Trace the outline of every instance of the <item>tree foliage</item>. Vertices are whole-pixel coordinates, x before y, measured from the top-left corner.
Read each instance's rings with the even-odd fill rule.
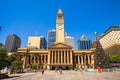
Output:
[[[110,56],[110,62],[113,63],[120,63],[120,55],[112,55],[114,56]]]
[[[4,47],[3,46],[3,45],[0,41],[0,48]]]
[[[18,56],[18,54],[14,53],[16,54],[9,55],[7,59],[8,59],[7,62],[8,66],[11,66],[13,61],[17,60]]]
[[[35,62],[33,65],[32,63],[32,69],[35,69],[36,70],[38,66]]]
[[[0,48],[0,70],[7,66],[7,53],[5,49],[4,48]]]
[[[22,69],[22,61],[18,61],[16,60],[12,62],[12,68],[13,70],[17,70]]]

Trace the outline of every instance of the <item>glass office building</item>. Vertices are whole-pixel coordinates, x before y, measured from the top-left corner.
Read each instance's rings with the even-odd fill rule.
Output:
[[[79,51],[80,50],[88,50],[92,48],[92,43],[90,39],[89,39],[84,35],[82,35],[82,36],[78,41],[77,43]]]
[[[48,47],[52,45],[56,42],[56,31],[57,30],[53,29],[49,31],[48,34]]]
[[[65,39],[65,43],[68,45],[72,46],[74,49],[74,38],[70,36],[67,35],[69,34],[65,34],[64,39]]]
[[[44,36],[39,37],[41,38],[40,50],[41,49],[47,49],[47,42]]]

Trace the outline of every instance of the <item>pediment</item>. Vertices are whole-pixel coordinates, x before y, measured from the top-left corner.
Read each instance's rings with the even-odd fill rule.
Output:
[[[72,46],[68,45],[65,43],[56,43],[53,45],[48,47],[48,49],[72,49]]]

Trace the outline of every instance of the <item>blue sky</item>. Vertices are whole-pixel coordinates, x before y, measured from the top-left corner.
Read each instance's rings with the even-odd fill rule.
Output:
[[[84,34],[93,41],[95,40],[94,33],[96,30],[99,34],[100,35],[101,34],[112,25],[120,25],[120,0],[0,0],[0,24],[2,27],[2,29],[0,31],[0,42],[5,43],[5,40],[8,34],[13,34],[13,33],[19,36],[21,39],[22,40],[21,47],[23,47],[27,45],[28,36],[34,36],[37,31],[37,33],[38,36],[45,36],[47,40],[47,35],[49,30],[56,27],[56,14],[59,8],[61,8],[64,14],[64,20],[65,24],[64,28],[67,33],[74,38],[75,49],[77,49],[76,43],[77,45],[77,40]]]

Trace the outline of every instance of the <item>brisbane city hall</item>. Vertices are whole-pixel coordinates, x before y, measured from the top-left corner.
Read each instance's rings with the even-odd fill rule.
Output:
[[[93,48],[89,50],[73,50],[73,47],[69,45],[67,45],[64,41],[64,16],[61,10],[62,9],[59,9],[57,14],[56,21],[56,41],[54,45],[49,46],[47,50],[39,49],[30,49],[29,47],[23,48],[19,48],[17,52],[20,56],[21,54],[20,59],[23,60],[23,67],[24,69],[29,68],[31,68],[33,64],[37,64],[39,69],[43,68],[51,70],[54,70],[56,68],[62,68],[63,70],[67,70],[71,69],[78,68],[78,69],[87,67],[92,68],[94,68],[94,55],[95,49]],[[25,53],[27,54],[26,58],[23,57],[22,54]],[[33,55],[36,54],[36,56]]]

